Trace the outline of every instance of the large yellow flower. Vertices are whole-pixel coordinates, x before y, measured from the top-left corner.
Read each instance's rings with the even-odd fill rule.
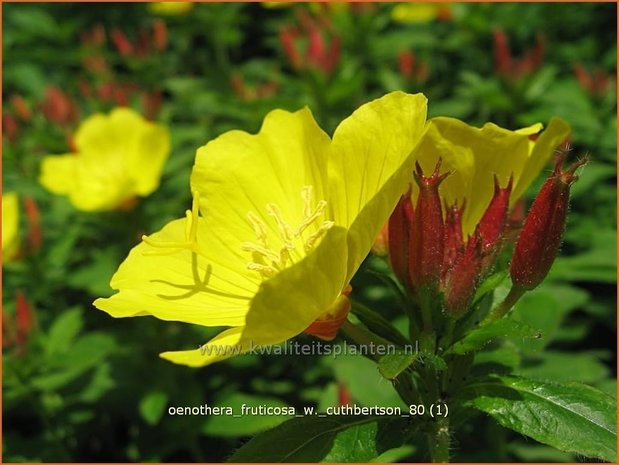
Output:
[[[42,185],[55,194],[66,195],[77,209],[88,211],[102,211],[115,209],[137,196],[147,196],[158,187],[162,168],[170,149],[169,135],[165,127],[147,121],[135,112],[127,108],[117,108],[108,115],[96,114],[89,117],[79,127],[74,138],[77,153],[47,157],[43,160],[40,181]]]
[[[2,259],[3,263],[8,262],[15,258],[19,250],[20,241],[19,236],[19,203],[17,194],[14,192],[9,192],[2,195]]]
[[[227,132],[198,150],[191,180],[194,202],[186,218],[173,221],[134,248],[112,279],[111,286],[120,291],[109,299],[97,299],[95,306],[118,318],[150,314],[164,320],[181,321],[200,325],[230,327],[200,349],[160,354],[166,360],[192,366],[202,366],[235,354],[233,347],[245,351],[260,346],[280,343],[301,333],[316,320],[335,318],[341,306],[343,291],[368,253],[377,234],[393,209],[410,178],[414,163],[412,151],[423,132],[426,112],[425,96],[394,92],[361,107],[339,125],[332,140],[318,126],[307,108],[293,113],[276,109],[267,115],[257,136],[236,130]]]
[[[444,117],[439,117],[429,120],[427,131],[415,150],[416,157],[425,173],[432,173],[439,157],[442,159],[441,172],[452,172],[439,187],[440,195],[448,205],[466,203],[462,221],[464,235],[472,234],[494,194],[494,174],[502,187],[507,185],[513,175],[513,187],[509,205],[514,204],[521,196],[547,163],[556,148],[569,137],[570,127],[559,118],[553,118],[546,129],[537,136],[543,127],[539,123],[513,132],[488,122],[481,128],[472,127],[456,119]],[[413,182],[413,198],[416,199],[418,188]]]

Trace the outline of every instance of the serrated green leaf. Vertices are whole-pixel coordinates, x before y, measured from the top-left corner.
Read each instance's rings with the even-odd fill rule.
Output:
[[[606,394],[591,387],[577,383],[568,383],[562,384],[536,381],[515,377],[494,377],[468,387],[464,395],[466,399],[465,404],[489,414],[503,426],[563,451],[598,458],[612,462],[616,462],[616,401]]]
[[[463,354],[479,350],[491,341],[496,338],[511,336],[521,338],[539,338],[541,335],[539,331],[521,322],[508,318],[504,318],[472,330],[461,339],[451,346],[446,352],[446,354]]]

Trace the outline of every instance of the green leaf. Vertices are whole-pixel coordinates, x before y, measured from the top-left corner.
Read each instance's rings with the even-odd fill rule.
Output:
[[[516,304],[512,312],[512,318],[529,326],[539,329],[543,337],[533,341],[527,341],[526,346],[522,345],[521,349],[527,353],[538,352],[545,346],[553,340],[567,314],[585,304],[589,299],[589,294],[578,287],[545,283],[531,292],[526,293]]]
[[[522,366],[516,373],[530,379],[549,380],[561,382],[568,381],[574,381],[583,383],[592,384],[602,380],[608,376],[609,372],[608,368],[600,359],[600,354],[589,352],[566,353],[546,350],[539,354],[539,358],[525,360]]]
[[[158,424],[165,410],[168,399],[167,394],[161,391],[151,391],[141,399],[139,406],[139,410],[142,417],[149,425],[154,425]]]
[[[445,354],[464,354],[481,349],[492,340],[498,337],[503,337],[512,336],[520,338],[538,338],[542,336],[539,331],[523,323],[508,317],[496,321],[477,328],[469,332],[465,336],[450,347]]]
[[[406,422],[402,419],[349,416],[335,416],[321,417],[314,416],[292,419],[271,430],[254,437],[237,451],[228,461],[233,462],[308,462],[330,461],[335,462],[367,462],[385,451],[401,445],[406,431]]]
[[[46,367],[48,371],[32,380],[32,385],[38,389],[45,390],[55,390],[76,379],[90,369],[100,364],[116,347],[116,342],[112,337],[106,334],[97,332],[92,332],[78,339],[74,345],[60,357],[53,358]]]
[[[562,384],[536,381],[515,377],[497,377],[469,386],[465,392],[466,404],[490,415],[503,426],[561,450],[612,462],[616,462],[616,403],[613,398],[589,386],[577,383],[568,383]]]
[[[411,366],[418,358],[418,354],[412,353],[399,352],[395,354],[388,354],[380,358],[378,365],[379,372],[388,380],[393,380],[401,373]]]
[[[498,272],[490,276],[483,281],[477,289],[473,301],[473,306],[477,304],[488,292],[492,291],[505,281],[509,273],[507,269]]]
[[[378,371],[376,363],[364,357],[353,355],[342,355],[334,359],[330,357],[322,359],[327,363],[331,363],[337,380],[345,386],[349,390],[354,401],[361,405],[398,406],[404,406],[402,401],[395,390],[390,387],[387,382]],[[358,382],[361,378],[364,382]]]
[[[83,320],[81,308],[75,308],[66,311],[55,319],[49,331],[45,345],[45,352],[48,357],[52,357],[56,355],[67,351],[71,346],[75,338],[79,333],[83,326]]]
[[[209,436],[227,437],[250,436],[275,427],[291,417],[285,415],[249,414],[241,416],[223,415],[213,415],[208,418],[201,431]],[[258,407],[262,406],[271,407],[288,407],[287,404],[277,399],[255,396],[242,393],[233,393],[220,398],[212,405],[218,407],[232,407],[234,414],[241,414],[241,405],[245,404],[249,407]]]

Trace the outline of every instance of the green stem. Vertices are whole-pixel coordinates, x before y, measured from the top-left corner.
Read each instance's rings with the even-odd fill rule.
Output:
[[[428,441],[432,462],[437,463],[449,463],[449,420],[446,416],[436,418],[433,434],[428,436]]]
[[[505,298],[500,304],[493,308],[483,321],[481,322],[480,326],[485,325],[505,316],[509,311],[526,291],[524,288],[517,286],[513,286],[510,290],[508,294]]]

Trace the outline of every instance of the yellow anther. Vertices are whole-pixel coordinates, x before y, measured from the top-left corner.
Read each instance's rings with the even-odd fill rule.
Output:
[[[249,242],[245,242],[241,244],[241,250],[256,253],[264,258],[273,262],[279,261],[280,257],[278,254],[260,245],[253,243]]]
[[[246,265],[247,269],[258,272],[265,277],[270,277],[274,276],[277,272],[277,269],[273,267],[268,265],[264,265],[252,262],[251,262]]]
[[[312,249],[318,240],[334,225],[334,221],[324,221],[315,232],[306,239],[304,243],[304,249],[307,253]]]
[[[301,196],[303,200],[304,204],[304,217],[306,218],[311,215],[313,195],[313,186],[309,185],[303,187],[301,191]]]
[[[283,240],[288,242],[291,241],[294,236],[293,232],[289,225],[283,220],[282,214],[278,206],[272,203],[266,205],[267,213],[274,218],[276,222],[281,235]]]
[[[303,233],[305,229],[313,223],[314,223],[317,218],[322,215],[327,204],[326,200],[321,200],[318,204],[315,211],[306,216],[305,220],[300,225],[295,232],[295,235],[299,235]]]
[[[303,257],[302,247],[306,254],[312,249],[319,240],[334,223],[330,221],[324,221],[316,227],[305,241],[301,234],[311,226],[319,223],[319,219],[324,213],[328,203],[324,200],[319,200],[314,209],[313,200],[313,186],[304,186],[301,190],[301,197],[303,201],[303,219],[299,227],[293,228],[284,220],[282,212],[276,204],[270,203],[266,205],[266,213],[275,220],[279,236],[279,251],[277,252],[267,246],[267,234],[270,230],[263,218],[251,212],[246,215],[253,229],[258,242],[243,242],[240,247],[244,251],[251,252],[255,261],[248,264],[246,268],[258,272],[265,278],[270,277]]]
[[[255,214],[251,212],[248,212],[247,217],[254,230],[256,236],[259,242],[265,247],[267,246],[267,227],[263,221]]]

